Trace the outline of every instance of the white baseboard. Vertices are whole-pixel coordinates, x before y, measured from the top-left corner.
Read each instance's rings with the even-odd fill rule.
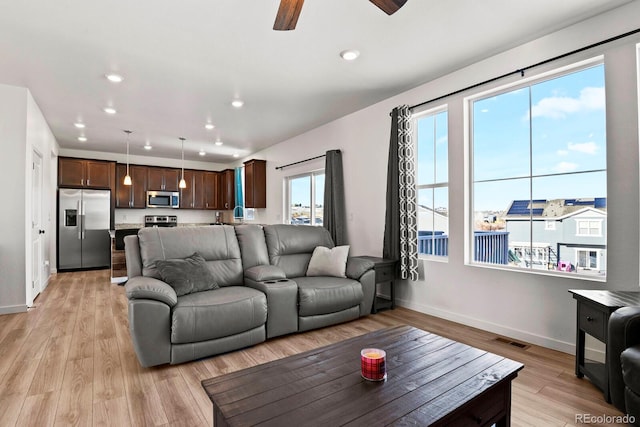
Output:
[[[118,284],[126,282],[128,279],[128,277],[126,276],[124,277],[111,277],[111,283],[116,284]]]
[[[8,306],[0,307],[0,315],[7,314],[11,314],[25,312],[27,311],[27,307],[26,304],[22,305]]]
[[[514,339],[521,340],[533,344],[571,354],[575,354],[575,343],[571,342],[566,342],[516,329],[475,318],[443,310],[433,307],[414,303],[416,302],[396,298],[396,304],[407,308],[427,314],[487,331]],[[591,354],[596,355],[600,352],[596,350],[586,349],[587,355]],[[593,353],[588,352],[593,351]]]

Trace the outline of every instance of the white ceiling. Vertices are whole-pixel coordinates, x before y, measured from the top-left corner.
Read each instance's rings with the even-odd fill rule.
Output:
[[[279,0],[56,0],[4,0],[0,14],[0,83],[29,88],[62,148],[125,153],[124,129],[131,129],[131,154],[180,158],[179,136],[185,137],[185,159],[226,163],[232,162],[231,153],[245,156],[482,59],[623,4],[630,0],[410,0],[395,14],[389,17],[367,0],[307,0],[295,31],[275,32],[272,28]],[[338,52],[348,48],[360,50],[360,58],[354,62],[344,62]],[[104,74],[113,71],[124,75],[125,81],[117,85],[106,80]],[[86,123],[87,143],[76,140],[82,131],[73,126],[77,120]],[[246,101],[243,109],[234,109],[229,102],[236,96]],[[119,111],[111,117],[101,110],[109,104]],[[213,131],[203,128],[208,120],[217,126]],[[219,148],[212,143],[218,136],[225,144]],[[154,150],[147,152],[142,147],[149,140]],[[203,159],[196,153],[202,148],[208,153]]]

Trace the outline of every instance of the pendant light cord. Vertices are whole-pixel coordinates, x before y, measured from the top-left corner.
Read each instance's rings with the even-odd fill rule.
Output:
[[[184,144],[185,138],[183,137],[178,138],[181,140],[181,153],[182,151],[181,158],[182,164],[181,169],[182,167],[182,173],[181,178],[183,182],[184,180]]]
[[[133,131],[128,130],[124,130],[124,131],[127,135],[127,170],[126,175],[129,176],[129,137],[132,132]]]

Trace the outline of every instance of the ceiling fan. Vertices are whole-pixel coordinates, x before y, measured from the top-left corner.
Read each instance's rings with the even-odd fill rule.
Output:
[[[273,29],[283,31],[291,30],[295,29],[296,24],[302,8],[304,0],[281,0],[275,21]],[[405,4],[407,0],[371,0],[369,1],[389,15],[393,14],[401,8]]]

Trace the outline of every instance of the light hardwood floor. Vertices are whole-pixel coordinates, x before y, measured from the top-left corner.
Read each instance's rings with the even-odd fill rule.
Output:
[[[24,313],[0,316],[0,426],[38,426],[59,425],[102,426],[154,425],[189,426],[212,425],[212,406],[200,384],[202,380],[311,349],[392,325],[407,324],[523,362],[525,366],[513,384],[512,409],[512,424],[516,426],[577,426],[576,414],[621,415],[588,380],[574,377],[574,356],[532,345],[524,349],[496,341],[494,334],[401,308],[382,312],[351,322],[320,330],[274,339],[250,348],[185,364],[144,369],[137,363],[128,332],[127,305],[123,287],[110,283],[108,270],[54,274],[48,287],[36,300],[35,307]]]

